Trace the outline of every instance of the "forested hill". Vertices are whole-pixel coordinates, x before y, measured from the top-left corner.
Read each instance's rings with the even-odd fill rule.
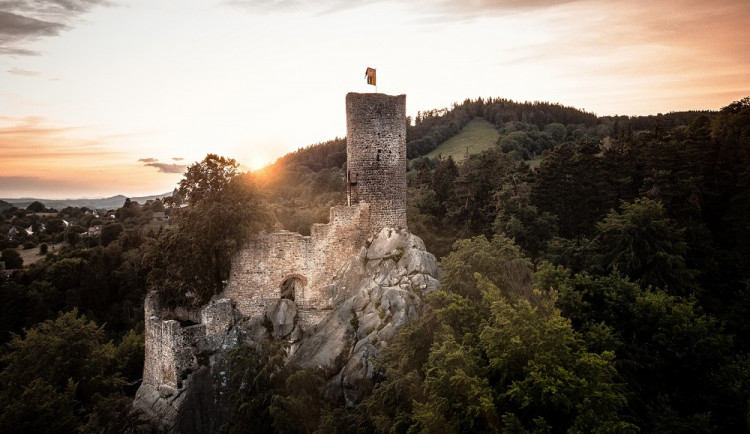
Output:
[[[601,140],[605,138],[628,139],[641,132],[648,131],[657,133],[672,130],[677,127],[686,127],[703,115],[713,118],[717,112],[705,111],[687,111],[645,116],[609,116],[599,117],[583,110],[555,103],[541,102],[518,102],[501,98],[467,99],[448,108],[419,111],[414,119],[408,118],[407,133],[407,157],[412,159],[425,155],[456,134],[474,118],[482,118],[494,125],[500,131],[505,142],[501,143],[506,151],[515,151],[527,159],[540,155],[543,151],[563,142],[577,142],[581,139]],[[269,169],[280,166],[301,165],[315,171],[327,168],[339,168],[346,160],[346,138],[336,138],[329,141],[308,146],[280,158]]]
[[[677,112],[647,116],[618,116],[598,117],[594,114],[575,108],[547,102],[517,102],[500,98],[476,98],[453,104],[451,108],[419,111],[415,119],[407,118],[407,153],[411,168],[434,166],[435,162],[427,160],[424,156],[461,131],[473,119],[482,118],[499,131],[498,148],[523,160],[538,160],[543,153],[564,144],[575,146],[594,143],[607,147],[615,143],[630,143],[655,137],[660,138],[667,136],[682,140],[688,133],[689,126],[703,115],[709,122],[717,116],[717,112],[701,111]],[[327,222],[329,206],[344,203],[345,199],[341,178],[346,160],[346,138],[335,139],[301,148],[278,159],[274,164],[253,173],[263,188],[279,222],[287,229],[307,234],[313,222]],[[446,251],[439,248],[436,252],[440,254]]]

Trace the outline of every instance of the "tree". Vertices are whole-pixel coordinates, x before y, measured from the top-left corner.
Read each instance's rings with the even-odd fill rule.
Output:
[[[107,341],[104,329],[88,321],[75,310],[60,315],[55,321],[48,320],[25,332],[24,336],[14,335],[0,361],[5,367],[0,374],[0,405],[0,432],[71,432],[83,421],[77,417],[85,416],[102,396],[117,395],[124,381],[115,370],[115,356],[113,344]]]
[[[569,270],[545,264],[538,267],[537,284],[542,288],[555,288],[561,295],[557,304],[591,346],[604,347],[606,351],[614,351],[619,372],[630,396],[629,409],[638,425],[646,432],[675,432],[698,431],[736,432],[746,430],[747,405],[727,402],[726,393],[730,383],[737,385],[750,379],[746,373],[739,373],[731,380],[719,378],[731,363],[732,337],[723,332],[723,325],[712,316],[704,314],[695,299],[669,295],[665,291],[646,288],[619,275],[593,276],[585,273],[572,276]],[[750,398],[750,389],[732,392]]]
[[[101,233],[101,242],[102,246],[106,247],[113,241],[123,232],[124,228],[122,224],[118,223],[114,223],[103,226]]]
[[[23,259],[21,255],[17,249],[11,248],[5,248],[0,255],[0,261],[5,262],[5,269],[18,269],[22,268],[23,264]]]
[[[585,142],[578,147],[565,143],[552,150],[545,153],[537,170],[531,193],[532,204],[542,213],[546,212],[558,217],[560,235],[569,238],[579,237],[589,234],[595,222],[601,218],[617,202],[614,198],[610,174],[604,166],[602,157],[598,155],[601,150],[597,144]]]
[[[482,237],[457,242],[452,253],[441,263],[445,273],[440,290],[428,296],[429,311],[413,324],[406,326],[384,351],[383,362],[385,380],[376,386],[373,394],[347,414],[334,411],[325,416],[318,432],[546,432],[633,432],[637,429],[621,417],[627,403],[623,385],[619,383],[612,350],[592,351],[556,306],[556,292],[532,290],[523,270],[531,264],[507,238],[497,237],[490,242]]]
[[[62,219],[56,218],[58,219],[52,219],[47,222],[46,227],[46,232],[52,235],[59,233],[64,231],[65,227],[64,223]]]
[[[285,349],[279,342],[271,341],[263,341],[261,347],[256,350],[248,346],[241,346],[229,352],[229,373],[230,403],[232,415],[231,423],[222,427],[223,431],[231,433],[258,432],[273,432],[273,419],[270,409],[274,394],[282,387],[284,380],[281,375],[284,367]]]
[[[141,214],[141,207],[139,203],[135,201],[132,201],[127,197],[122,207],[116,211],[116,215],[117,219],[124,222],[130,220],[138,218]]]
[[[45,212],[46,208],[45,208],[44,204],[38,201],[35,201],[28,205],[26,209],[32,212],[36,213],[40,213]]]
[[[519,171],[518,175],[512,177],[511,182],[505,183],[495,191],[497,213],[493,226],[494,233],[502,233],[511,238],[533,258],[542,250],[547,241],[557,233],[557,222],[555,217],[548,213],[540,213],[535,206],[531,204],[531,173],[524,174]]]
[[[441,283],[457,294],[472,299],[479,299],[481,295],[476,285],[474,274],[479,273],[489,279],[508,296],[515,297],[521,295],[527,295],[530,288],[532,263],[521,252],[518,246],[511,240],[502,234],[497,234],[489,241],[483,236],[458,241],[454,244],[452,253],[442,260],[441,265],[445,273],[441,279]]]
[[[189,166],[183,178],[179,184],[178,193],[182,197],[192,206],[197,206],[203,202],[213,202],[221,199],[228,186],[239,174],[238,170],[239,164],[236,160],[213,154],[209,154],[201,161]]]
[[[455,180],[452,200],[447,204],[448,212],[446,220],[462,230],[462,236],[469,236],[483,234],[488,235],[492,233],[492,224],[496,215],[496,202],[494,198],[494,192],[504,184],[511,181],[518,171],[518,163],[514,157],[495,148],[491,148],[471,157],[460,167],[460,175]]]
[[[640,198],[631,203],[621,203],[622,212],[612,210],[603,221],[597,224],[599,257],[600,264],[608,271],[617,270],[634,279],[638,279],[644,286],[669,287],[672,291],[685,294],[691,293],[695,285],[694,278],[695,272],[687,268],[685,261],[688,246],[684,240],[684,230],[668,217],[661,203],[645,198]]]
[[[234,160],[209,154],[204,160],[189,167],[184,178],[180,183],[180,194],[188,198],[189,206],[175,214],[172,227],[162,232],[158,243],[150,243],[145,256],[145,263],[153,264],[148,279],[151,287],[156,288],[168,303],[191,303],[198,306],[223,289],[223,283],[228,277],[231,264],[231,254],[252,234],[270,227],[271,217],[257,190],[251,177],[238,175],[236,170],[238,163]]]

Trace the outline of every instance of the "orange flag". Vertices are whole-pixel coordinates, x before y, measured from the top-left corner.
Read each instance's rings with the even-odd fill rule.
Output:
[[[367,84],[376,86],[376,69],[374,68],[368,67],[365,75],[367,80]]]

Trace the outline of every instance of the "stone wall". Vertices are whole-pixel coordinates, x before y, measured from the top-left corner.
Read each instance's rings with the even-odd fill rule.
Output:
[[[406,95],[395,96],[373,93],[349,93],[346,97],[347,131],[347,188],[351,203],[366,202],[370,204],[370,235],[374,235],[383,227],[407,228],[406,211]]]
[[[164,385],[174,388],[180,388],[183,374],[196,368],[198,364],[192,349],[198,341],[206,336],[206,326],[202,324],[196,324],[183,328],[178,320],[165,320],[160,316],[161,310],[153,296],[149,295],[145,302],[145,355],[143,381],[155,386]]]
[[[298,307],[305,323],[314,323],[321,316],[314,312],[332,308],[334,294],[331,284],[336,273],[349,257],[357,253],[366,240],[370,206],[363,202],[352,207],[338,206],[330,210],[330,223],[313,225],[310,237],[286,231],[258,235],[250,239],[247,243],[233,258],[230,277],[224,290],[225,295],[235,301],[237,309],[244,315],[250,317],[261,314],[267,307],[276,303],[282,296],[282,285],[289,279],[299,279],[294,294],[294,301]]]

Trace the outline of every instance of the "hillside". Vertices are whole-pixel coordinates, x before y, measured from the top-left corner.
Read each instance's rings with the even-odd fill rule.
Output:
[[[438,147],[424,156],[428,158],[434,158],[440,155],[444,158],[451,157],[456,161],[463,161],[467,155],[476,154],[486,149],[496,146],[498,140],[500,135],[496,128],[489,122],[482,118],[473,118],[457,135],[450,138],[438,146]]]

